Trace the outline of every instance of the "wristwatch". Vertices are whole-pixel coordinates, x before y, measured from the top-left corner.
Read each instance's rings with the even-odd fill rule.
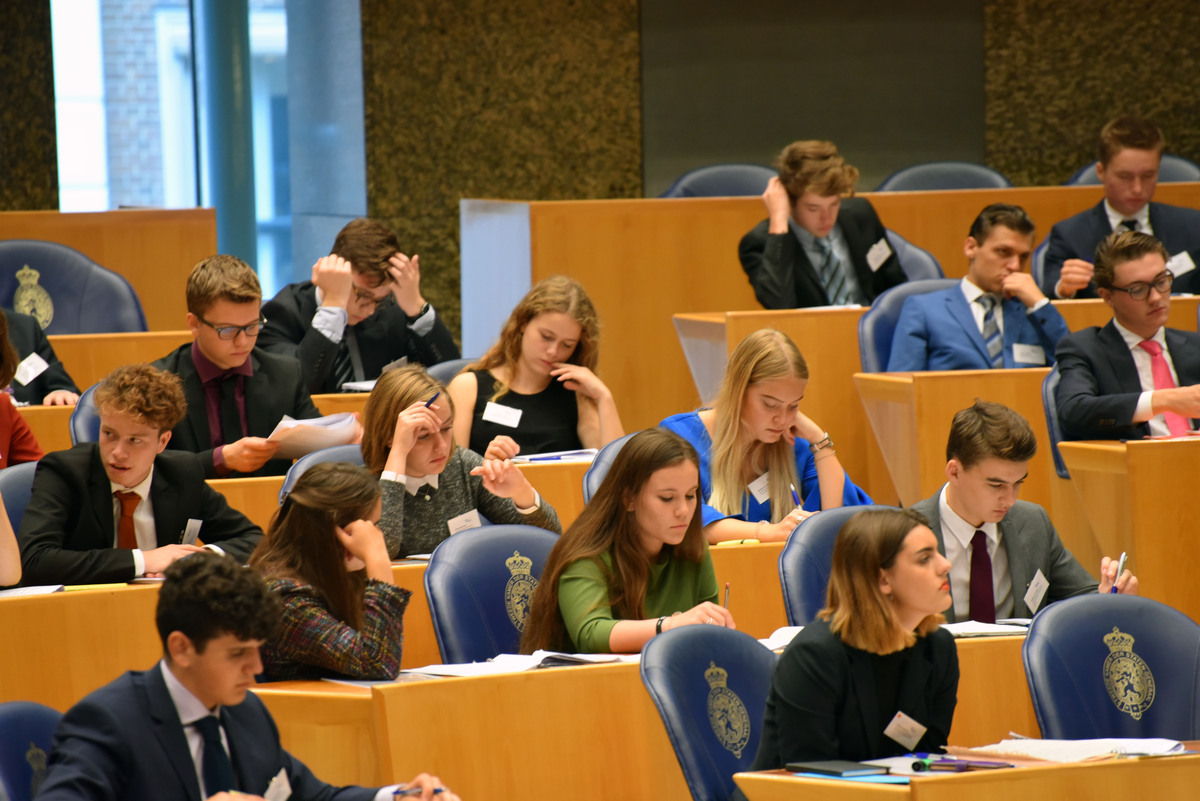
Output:
[[[410,316],[406,315],[406,318],[409,323],[413,323],[426,314],[431,309],[430,303],[426,301],[416,315]]]
[[[810,452],[814,455],[824,448],[833,448],[833,444],[827,431],[822,433],[824,433],[823,439],[809,445]]]

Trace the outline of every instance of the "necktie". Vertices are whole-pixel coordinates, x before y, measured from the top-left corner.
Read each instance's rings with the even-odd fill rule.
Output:
[[[335,357],[333,372],[335,384],[334,392],[340,392],[343,384],[348,382],[364,380],[365,376],[357,344],[355,329],[348,324],[344,330],[342,341]]]
[[[969,608],[970,619],[978,622],[995,623],[995,608],[991,559],[987,547],[987,537],[983,531],[977,530],[972,538],[971,547]]]
[[[1144,340],[1137,345],[1150,354],[1152,374],[1155,389],[1169,389],[1177,386],[1171,374],[1170,369],[1162,353],[1162,346],[1154,340]],[[1179,414],[1172,412],[1164,412],[1163,416],[1171,436],[1185,436],[1190,427],[1189,421]]]
[[[212,714],[199,719],[193,723],[202,736],[204,744],[202,756],[202,771],[205,787],[205,794],[208,798],[216,793],[238,789],[230,758],[221,741],[219,719]]]
[[[1118,227],[1118,231],[1124,230],[1125,231],[1133,231],[1135,232],[1139,230],[1139,223],[1137,219],[1126,219],[1121,221]]]
[[[134,513],[142,498],[134,491],[118,491],[113,494],[119,501],[121,505],[121,512],[117,527],[117,547],[121,549],[138,549],[134,522]]]
[[[822,260],[818,271],[831,305],[846,305],[849,301],[849,293],[847,289],[845,277],[841,269],[839,260],[827,238],[815,238],[815,243],[822,256]]]
[[[241,412],[238,405],[235,394],[238,378],[237,374],[229,373],[221,380],[221,394],[220,411],[222,443],[226,445],[236,442],[245,436],[241,421]]]
[[[983,320],[982,334],[992,368],[1000,368],[1004,367],[1003,350],[1003,338],[998,326],[995,315],[996,299],[993,295],[985,294],[979,297],[978,301],[983,307],[985,312]]]

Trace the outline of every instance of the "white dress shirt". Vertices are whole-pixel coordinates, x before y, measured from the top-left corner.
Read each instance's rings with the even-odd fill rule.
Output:
[[[1152,395],[1155,388],[1153,377],[1151,355],[1140,346],[1143,338],[1125,328],[1114,318],[1114,327],[1128,346],[1137,370],[1142,391],[1137,402],[1132,420],[1135,423],[1148,422],[1151,436],[1170,436],[1170,431],[1162,414],[1154,415],[1152,407]],[[1159,344],[1162,349],[1162,355],[1177,387],[1179,385],[1178,376],[1165,340],[1165,329],[1160,327],[1151,339]]]

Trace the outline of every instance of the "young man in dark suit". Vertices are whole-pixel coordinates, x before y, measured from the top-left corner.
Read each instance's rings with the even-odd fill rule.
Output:
[[[1044,264],[1043,291],[1052,298],[1098,298],[1092,261],[1097,245],[1111,233],[1128,230],[1153,235],[1167,247],[1169,264],[1177,278],[1175,292],[1200,292],[1200,276],[1195,269],[1195,260],[1200,259],[1200,211],[1151,202],[1157,183],[1159,167],[1165,144],[1161,130],[1150,121],[1136,117],[1121,117],[1108,122],[1100,132],[1099,155],[1096,170],[1104,187],[1105,199],[1095,206],[1056,224],[1050,232]]]
[[[408,784],[375,789],[329,786],[315,777],[305,766],[282,748],[277,727],[263,703],[249,690],[262,667],[258,648],[279,629],[280,603],[257,574],[218,554],[199,554],[171,565],[158,597],[156,619],[164,654],[159,664],[147,671],[132,671],[85,697],[66,713],[56,733],[46,776],[36,797],[45,801],[147,801],[165,799],[222,801],[289,798],[293,801],[386,801],[398,790],[412,788],[413,799],[458,801],[435,777],[422,774]]]
[[[341,393],[344,382],[376,379],[385,367],[401,359],[427,366],[461,356],[449,330],[421,294],[419,257],[402,254],[395,233],[375,220],[361,218],[348,223],[337,235],[331,254],[314,264],[311,281],[285,286],[263,309],[268,321],[258,343],[266,350],[300,358],[310,393]]]
[[[37,405],[75,405],[79,396],[79,390],[56,355],[48,339],[36,318],[8,309],[2,309],[8,323],[8,336],[22,361],[21,365],[32,374],[23,379],[21,371],[12,383],[13,397],[21,403]]]
[[[1137,594],[1138,580],[1127,570],[1117,577],[1118,562],[1103,556],[1098,583],[1062,544],[1044,508],[1016,499],[1038,445],[1032,430],[1024,417],[1000,404],[977,400],[972,407],[959,411],[954,417],[947,445],[947,484],[935,495],[911,507],[928,520],[942,553],[952,562],[950,574],[952,605],[944,614],[949,623],[969,619],[987,623],[1010,617],[1028,618],[1049,602],[1092,592],[1108,593],[1115,582],[1120,593]]]
[[[261,530],[206,484],[195,455],[165,450],[173,429],[184,415],[184,400],[178,377],[144,364],[120,367],[102,381],[93,395],[101,422],[99,443],[82,443],[68,450],[49,453],[38,464],[31,495],[18,530],[24,581],[27,585],[120,582],[143,576],[159,576],[173,561],[202,549],[184,540],[201,540],[209,547],[246,561],[261,538]]]
[[[1061,377],[1056,395],[1059,417],[1066,439],[1130,439],[1148,436],[1182,436],[1196,426],[1200,413],[1200,333],[1166,328],[1174,276],[1169,268],[1167,249],[1151,235],[1129,231],[1111,234],[1096,251],[1095,280],[1101,298],[1113,309],[1114,319],[1102,327],[1089,327],[1061,339],[1056,353]]]
[[[290,356],[268,353],[254,347],[263,327],[260,286],[256,274],[248,265],[233,256],[217,255],[197,263],[189,276],[186,291],[188,312],[185,320],[195,339],[152,364],[181,377],[188,412],[172,433],[169,448],[196,453],[207,478],[276,475],[284,475],[292,461],[274,458],[279,445],[266,439],[284,415],[301,420],[321,416],[310,398],[299,362]]]
[[[784,149],[777,160],[778,176],[770,180],[762,198],[770,216],[742,238],[737,254],[760,303],[769,310],[827,305],[870,304],[879,293],[907,279],[886,238],[886,231],[868,200],[852,197],[859,170],[845,163],[832,142],[798,140]]]

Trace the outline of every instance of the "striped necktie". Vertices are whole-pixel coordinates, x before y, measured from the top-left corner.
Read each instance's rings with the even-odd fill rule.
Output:
[[[841,268],[840,261],[827,238],[814,238],[816,246],[822,255],[822,260],[818,270],[820,278],[826,290],[830,305],[846,305],[850,300],[845,277]]]
[[[1003,339],[995,317],[996,299],[993,295],[985,294],[980,296],[977,300],[983,307],[985,312],[983,321],[982,334],[992,368],[1003,368],[1004,364],[1003,353]]]

